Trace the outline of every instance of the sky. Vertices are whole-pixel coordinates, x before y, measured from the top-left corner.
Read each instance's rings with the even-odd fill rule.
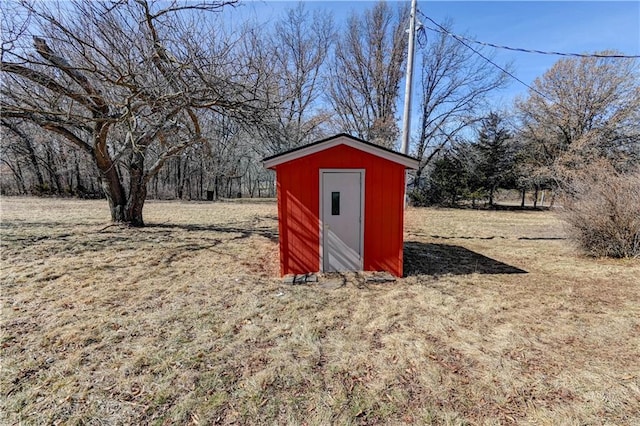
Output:
[[[471,37],[479,41],[518,48],[575,53],[591,53],[608,49],[615,49],[627,55],[640,55],[640,1],[438,1],[418,0],[418,10],[438,23],[452,19],[454,33]],[[495,54],[494,61],[501,65],[511,63],[516,77],[529,85],[562,57],[558,56],[523,53],[486,47],[482,52]],[[336,25],[341,26],[353,12],[360,13],[373,6],[376,2],[361,0],[343,1],[304,1],[308,9],[327,9],[331,11]],[[296,5],[297,1],[271,1],[251,0],[244,3],[244,13],[252,15],[263,23],[278,19],[285,10]],[[495,110],[508,109],[517,96],[526,97],[528,87],[510,77],[508,87],[493,95],[492,102]],[[419,107],[419,97],[415,94],[419,87],[418,79],[414,77],[413,116]],[[429,30],[426,35],[433,39],[437,35]],[[429,27],[433,24],[421,19]],[[400,88],[404,94],[404,82]],[[391,4],[400,2],[388,0]],[[399,115],[402,108],[400,100]]]
[[[420,11],[440,23],[447,17],[453,18],[455,33],[468,34],[481,41],[506,46],[547,51],[582,53],[591,53],[608,49],[615,49],[629,55],[640,55],[640,1],[610,2],[547,1],[529,2],[504,1],[500,2],[431,2],[423,1],[418,3]],[[487,48],[485,52],[494,52],[497,64],[513,63],[514,75],[527,84],[531,84],[535,78],[540,76],[562,57],[558,56],[523,53]],[[511,83],[502,95],[505,102],[512,100],[514,96],[527,94],[527,87],[511,78]]]

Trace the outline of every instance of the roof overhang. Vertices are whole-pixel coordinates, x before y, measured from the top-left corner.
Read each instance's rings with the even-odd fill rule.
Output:
[[[417,169],[420,161],[414,158],[385,148],[345,134],[339,134],[334,136],[263,159],[263,164],[265,168],[273,169],[279,165],[288,162],[341,145],[345,145],[367,153],[401,165],[408,169]]]

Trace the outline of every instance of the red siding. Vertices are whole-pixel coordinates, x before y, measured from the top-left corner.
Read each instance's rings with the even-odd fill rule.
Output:
[[[403,221],[404,189],[405,170],[404,166],[345,145],[341,145],[276,166],[277,180],[280,243],[280,254],[281,274],[314,272],[320,270],[319,247],[319,170],[325,168],[365,169],[364,254],[364,269],[371,271],[387,271],[397,276],[402,276]]]

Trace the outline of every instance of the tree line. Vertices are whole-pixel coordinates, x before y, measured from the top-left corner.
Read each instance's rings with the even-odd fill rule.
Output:
[[[307,9],[302,2],[289,8],[272,24],[227,19],[242,14],[238,0],[152,2],[148,0],[100,2],[39,2],[12,0],[3,5],[2,81],[0,85],[2,192],[107,197],[113,220],[143,226],[142,208],[147,197],[197,199],[243,196],[275,196],[273,175],[261,167],[260,159],[341,131],[390,148],[396,147],[399,135],[397,108],[406,60],[408,5],[381,1],[337,24],[329,11]],[[632,171],[640,153],[640,89],[637,60],[594,57],[562,59],[534,82],[526,95],[499,111],[491,111],[490,96],[507,84],[509,64],[501,70],[443,31],[418,41],[419,92],[413,98],[419,109],[418,127],[411,139],[412,153],[421,163],[412,178],[411,197],[416,204],[494,203],[498,189],[513,188],[524,194],[545,189],[570,188],[581,173],[604,161],[618,174]],[[453,22],[444,22],[443,29],[452,30]]]
[[[640,159],[640,85],[638,81],[638,62],[633,59],[612,59],[597,57],[586,57],[560,60],[542,76],[535,80],[526,98],[517,100],[512,110],[500,113],[492,112],[482,118],[476,131],[447,145],[431,165],[427,180],[419,182],[413,196],[419,204],[456,204],[484,198],[490,206],[494,204],[494,195],[497,189],[516,189],[522,192],[522,205],[526,191],[534,191],[536,201],[538,191],[547,190],[571,192],[571,186],[579,176],[605,164],[616,173],[624,174],[636,170]]]

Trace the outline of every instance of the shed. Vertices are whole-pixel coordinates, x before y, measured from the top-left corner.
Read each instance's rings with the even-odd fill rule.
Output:
[[[418,160],[346,134],[338,135],[263,159],[264,167],[276,170],[280,253],[280,270],[282,275],[338,271],[386,271],[400,277],[403,272],[403,218],[406,169],[418,168]]]

